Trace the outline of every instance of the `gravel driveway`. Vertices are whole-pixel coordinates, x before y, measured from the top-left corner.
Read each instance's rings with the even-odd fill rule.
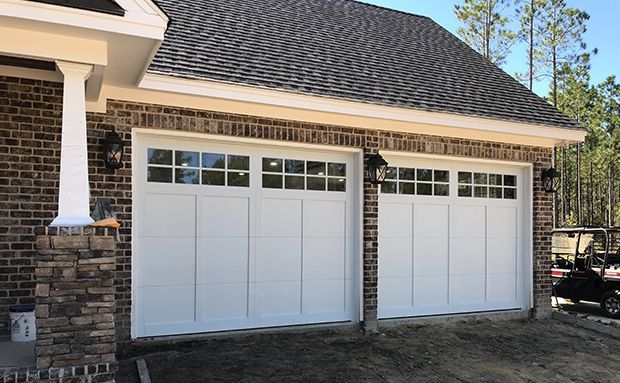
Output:
[[[322,330],[309,332],[260,334],[214,338],[173,345],[144,345],[133,347],[121,360],[117,383],[138,382],[134,359],[145,358],[152,382],[371,382],[607,382],[620,382],[620,339],[607,336],[553,320],[535,321],[486,321],[464,322],[446,325],[410,326],[383,330],[376,334],[367,334],[351,329]]]

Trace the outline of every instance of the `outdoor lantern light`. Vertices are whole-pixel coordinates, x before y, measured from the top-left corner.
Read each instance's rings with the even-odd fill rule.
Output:
[[[383,183],[385,179],[388,162],[384,160],[382,156],[379,153],[371,155],[368,159],[367,163],[368,173],[368,178],[372,184],[379,184]]]
[[[552,193],[556,192],[559,184],[560,178],[560,173],[554,168],[552,167],[542,171],[541,176],[545,192]]]
[[[124,148],[124,143],[117,133],[114,131],[107,133],[105,138],[103,142],[104,158],[105,167],[108,169],[113,170],[121,168],[123,164],[122,163]]]

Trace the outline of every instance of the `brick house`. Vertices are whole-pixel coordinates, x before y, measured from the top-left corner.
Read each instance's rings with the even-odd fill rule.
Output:
[[[85,300],[114,302],[113,310],[91,302],[103,323],[113,322],[117,341],[157,336],[336,322],[361,323],[370,330],[393,318],[505,311],[544,317],[550,315],[549,253],[553,195],[544,191],[540,173],[551,167],[554,145],[584,141],[585,131],[430,19],[349,0],[163,1],[138,0],[42,1],[0,0],[0,333],[6,334],[8,306],[19,303],[40,303],[37,314],[44,328],[58,318],[84,315],[50,311],[55,284],[74,274],[97,273],[100,285],[89,287]],[[96,199],[108,199],[121,226],[114,250],[107,239],[112,233],[80,228],[92,222],[90,214]],[[102,142],[114,131],[125,143],[122,168],[106,168]],[[380,186],[369,182],[367,160],[378,152],[389,163],[385,180]],[[81,258],[83,250],[106,253],[90,270]],[[68,257],[75,261],[72,265],[44,264]],[[94,354],[114,353],[105,347]]]

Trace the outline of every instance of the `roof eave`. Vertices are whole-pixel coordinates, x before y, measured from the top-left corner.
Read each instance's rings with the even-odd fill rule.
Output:
[[[586,134],[585,129],[576,126],[570,127],[562,127],[550,125],[535,124],[511,120],[503,120],[471,115],[436,112],[367,103],[354,100],[346,100],[323,96],[304,94],[254,86],[244,85],[208,80],[183,78],[147,71],[138,87],[144,89],[218,98],[291,108],[356,116],[451,127],[543,138],[552,140],[555,144],[584,142]]]

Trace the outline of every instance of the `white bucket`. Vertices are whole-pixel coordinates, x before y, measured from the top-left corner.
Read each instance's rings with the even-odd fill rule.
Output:
[[[23,342],[34,341],[36,338],[36,327],[34,305],[24,305],[22,306],[12,306],[9,311],[11,335],[11,342]]]

